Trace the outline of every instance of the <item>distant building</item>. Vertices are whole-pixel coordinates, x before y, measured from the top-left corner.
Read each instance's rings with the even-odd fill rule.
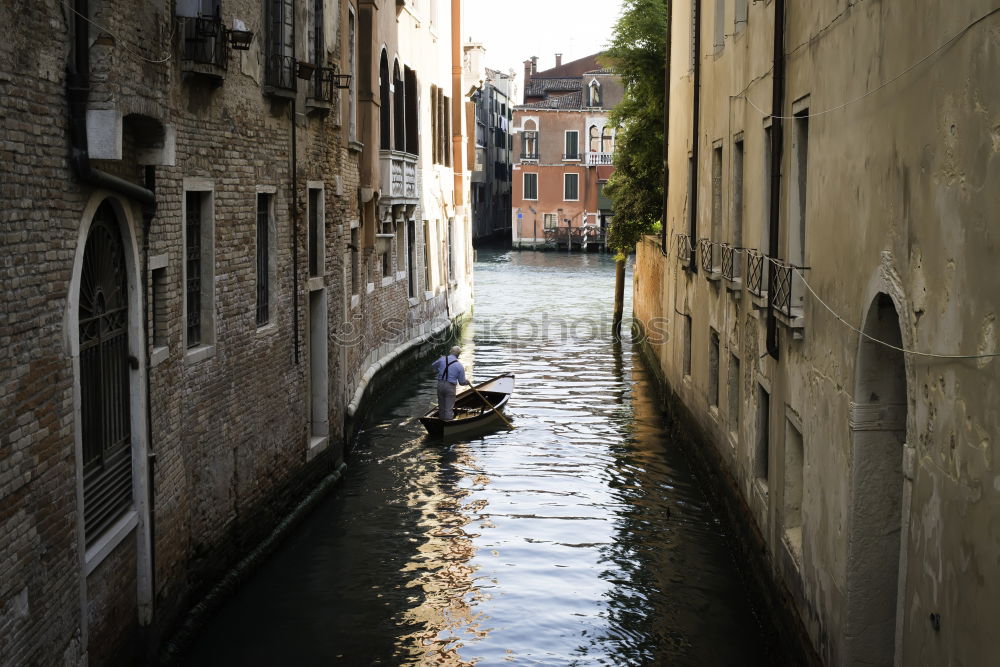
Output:
[[[608,111],[622,99],[623,88],[619,78],[611,70],[600,68],[598,53],[563,65],[560,54],[556,54],[556,67],[538,73],[536,56],[525,62],[524,104],[514,107],[514,160],[512,184],[512,242],[515,247],[555,247],[578,246],[584,249],[603,247],[606,230],[613,214],[610,200],[603,196],[603,187],[613,170],[614,130],[608,123]]]
[[[480,44],[468,43],[465,47],[465,92],[470,93],[475,116],[468,121],[471,139],[473,123],[475,128],[474,143],[470,142],[471,196],[472,235],[474,244],[497,240],[510,242],[510,228],[512,151],[511,125],[514,83],[514,72],[504,73],[481,66],[485,51]]]

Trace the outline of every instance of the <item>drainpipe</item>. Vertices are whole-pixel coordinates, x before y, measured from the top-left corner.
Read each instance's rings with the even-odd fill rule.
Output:
[[[666,33],[665,37],[666,47],[665,51],[664,100],[664,112],[663,125],[664,129],[663,144],[663,205],[661,227],[661,251],[664,255],[668,254],[668,235],[667,231],[669,192],[669,154],[668,149],[670,122],[670,91],[671,69],[671,36],[672,14],[672,0],[666,0]]]
[[[67,95],[69,110],[69,128],[71,144],[70,163],[79,181],[93,186],[110,190],[148,206],[155,205],[155,197],[151,190],[92,167],[90,161],[86,122],[86,113],[90,89],[89,36],[89,0],[75,0],[73,9],[74,13],[73,35],[74,39],[74,56],[70,64],[67,76]]]
[[[292,209],[293,235],[292,242],[293,276],[293,337],[294,359],[296,364],[300,363],[299,324],[299,276],[298,253],[299,229],[299,208],[297,180],[297,141],[296,118],[296,99],[291,100],[291,159]]]
[[[693,53],[693,86],[692,119],[692,175],[689,226],[689,243],[694,244],[697,239],[698,191],[699,143],[700,121],[700,93],[701,75],[700,71],[701,21],[701,0],[695,0],[693,7],[694,16],[693,21],[694,40]],[[692,273],[697,273],[697,263],[694,250],[689,248],[690,256],[689,266]]]
[[[783,140],[783,123],[782,119],[784,103],[785,65],[784,47],[785,35],[785,0],[775,0],[773,62],[771,148],[770,200],[769,213],[769,242],[768,255],[773,258],[779,258],[780,201],[781,185],[780,180]],[[777,325],[774,302],[776,289],[775,271],[770,267],[768,273],[768,311],[766,337],[766,346],[768,354],[776,360],[779,359]]]

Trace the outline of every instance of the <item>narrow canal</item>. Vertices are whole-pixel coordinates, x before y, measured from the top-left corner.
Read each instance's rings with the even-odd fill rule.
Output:
[[[768,665],[778,661],[765,655],[763,635],[720,525],[678,444],[670,439],[656,405],[655,389],[636,350],[611,343],[610,323],[615,264],[608,256],[525,252],[480,253],[476,268],[476,312],[465,338],[462,357],[472,376],[481,380],[505,370],[517,373],[517,388],[508,410],[517,428],[445,447],[428,442],[414,416],[436,400],[430,371],[404,379],[371,418],[349,458],[345,480],[209,622],[183,664],[200,665],[446,664],[633,665]]]

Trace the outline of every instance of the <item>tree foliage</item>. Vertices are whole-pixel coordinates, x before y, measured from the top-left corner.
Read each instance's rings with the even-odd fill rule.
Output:
[[[608,246],[620,253],[630,253],[642,235],[655,230],[661,217],[663,189],[663,126],[665,95],[664,86],[667,24],[669,0],[624,0],[622,13],[615,27],[610,44],[602,59],[602,64],[612,68],[624,84],[624,98],[610,113],[610,123],[617,128],[614,155],[616,170],[603,190],[614,202],[614,215],[608,237]]]

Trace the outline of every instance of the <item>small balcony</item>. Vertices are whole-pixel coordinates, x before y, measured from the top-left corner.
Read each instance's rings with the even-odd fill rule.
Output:
[[[275,53],[266,54],[264,77],[265,93],[279,97],[293,97],[296,90],[296,79],[297,65],[294,57]]]
[[[586,155],[586,166],[607,166],[613,164],[613,154],[609,152],[588,152]]]
[[[747,258],[746,277],[746,285],[747,289],[755,299],[755,306],[760,307],[766,306],[767,290],[762,288],[766,285],[768,260],[760,251],[753,249],[745,250]]]
[[[722,277],[726,281],[727,287],[730,291],[738,291],[742,289],[742,274],[741,259],[740,255],[743,249],[731,245],[727,243],[723,243],[720,247],[721,251],[722,265]]]
[[[520,158],[522,163],[537,163],[539,160],[539,154],[536,150],[536,152],[526,153],[528,152],[522,153]]]
[[[418,200],[417,179],[416,180],[418,156],[394,150],[380,150],[380,166],[382,189],[382,200],[387,204],[417,204]]]
[[[720,267],[716,260],[716,249],[718,245],[714,243],[708,238],[701,238],[699,241],[699,260],[706,279],[713,281],[718,280],[720,276]]]
[[[311,110],[320,111],[330,111],[333,107],[336,99],[336,86],[335,69],[326,67],[320,67],[315,69],[309,81],[309,89],[306,104]]]
[[[801,278],[797,279],[796,274],[800,268],[782,261],[772,261],[771,288],[773,292],[773,307],[778,316],[778,320],[795,331],[796,338],[801,338],[801,331],[804,327],[804,311],[802,307],[802,297]]]
[[[691,242],[690,235],[679,233],[675,236],[677,243],[677,257],[680,261],[683,267],[691,267],[694,260],[694,248]]]
[[[570,161],[577,162],[581,161],[581,155],[578,151],[574,153],[564,153],[562,156],[563,161]]]
[[[184,18],[183,37],[182,71],[187,73],[221,81],[225,76],[228,65],[229,49],[227,30],[219,18],[212,17]]]

